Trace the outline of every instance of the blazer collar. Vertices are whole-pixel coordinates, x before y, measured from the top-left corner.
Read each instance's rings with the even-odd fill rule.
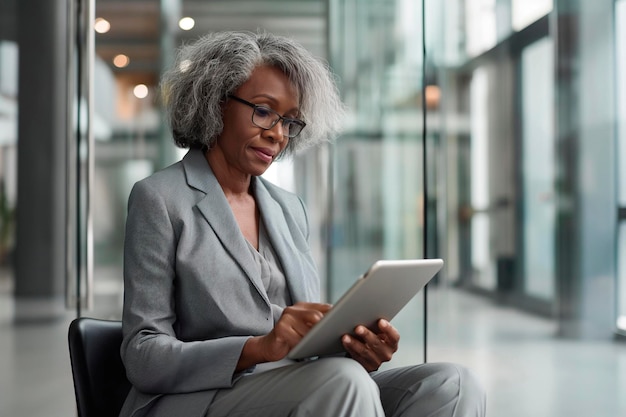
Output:
[[[242,233],[234,232],[240,230],[238,225],[221,187],[201,150],[192,149],[186,155],[183,160],[188,185],[205,193],[205,197],[197,203],[197,207],[215,232],[224,247],[239,264],[259,293],[269,305],[266,293],[253,257]],[[308,299],[308,295],[302,281],[303,273],[303,268],[300,257],[294,255],[295,245],[286,221],[283,209],[271,195],[261,178],[253,177],[252,179],[257,203],[270,240],[281,263],[294,302]]]
[[[237,261],[260,295],[268,305],[270,304],[255,262],[243,234],[239,232],[239,227],[221,187],[215,176],[202,151],[197,149],[191,149],[182,160],[188,185],[207,194],[196,205],[215,233],[225,249]]]

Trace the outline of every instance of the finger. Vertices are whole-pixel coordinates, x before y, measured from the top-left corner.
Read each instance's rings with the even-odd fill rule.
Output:
[[[342,338],[342,342],[347,352],[351,357],[362,365],[368,372],[376,370],[380,367],[381,362],[379,361],[377,356],[366,344],[361,342],[357,339],[348,335],[344,335]]]
[[[323,313],[309,305],[296,305],[285,308],[277,324],[275,330],[278,338],[292,346],[296,344],[317,322],[323,318]]]
[[[400,338],[400,335],[397,329],[386,320],[382,319],[378,322],[378,326],[380,331],[379,337],[384,340],[387,345],[393,347],[395,353],[396,349],[397,350]]]
[[[395,345],[388,344],[382,335],[376,334],[363,326],[358,326],[355,330],[356,334],[376,358],[379,363],[385,362],[391,360],[393,354],[397,349]]]
[[[371,348],[378,348],[383,342],[380,336],[364,326],[360,325],[355,328],[355,334],[362,342],[367,344]]]
[[[309,309],[316,310],[324,314],[332,308],[332,304],[322,303],[321,303],[299,302],[291,306],[293,307],[305,309]]]
[[[286,308],[283,312],[283,316],[287,317],[291,317],[293,321],[299,322],[306,323],[309,328],[314,324],[320,321],[324,317],[324,312],[312,305],[295,305]]]
[[[315,303],[314,308],[315,308],[319,311],[325,314],[326,313],[334,306],[332,304],[324,303]]]
[[[292,348],[308,333],[312,326],[321,320],[326,312],[332,307],[328,304],[316,303],[298,303],[284,309],[282,314],[275,326],[265,340],[266,349],[272,357],[281,357]]]
[[[296,320],[291,316],[287,315],[283,315],[276,324],[272,332],[277,343],[286,345],[291,347],[298,343],[302,336],[306,331],[303,327],[307,326]]]

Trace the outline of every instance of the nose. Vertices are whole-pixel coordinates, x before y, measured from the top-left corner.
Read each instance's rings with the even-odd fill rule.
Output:
[[[281,143],[287,139],[285,128],[281,120],[279,120],[273,127],[264,131],[266,137],[274,143]]]

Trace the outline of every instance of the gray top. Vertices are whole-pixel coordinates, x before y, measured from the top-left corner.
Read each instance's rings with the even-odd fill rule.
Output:
[[[259,221],[259,247],[258,252],[248,241],[248,246],[257,265],[262,282],[271,305],[274,324],[278,321],[285,307],[292,304],[292,300],[287,285],[284,273],[273,247],[269,239],[262,218]]]

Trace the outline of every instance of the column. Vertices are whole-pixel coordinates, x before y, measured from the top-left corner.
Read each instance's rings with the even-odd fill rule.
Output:
[[[47,320],[57,318],[64,314],[65,234],[65,216],[66,196],[65,175],[66,151],[65,147],[66,129],[66,74],[67,0],[34,0],[17,2],[19,58],[18,175],[18,218],[16,230],[15,275],[15,321]]]

